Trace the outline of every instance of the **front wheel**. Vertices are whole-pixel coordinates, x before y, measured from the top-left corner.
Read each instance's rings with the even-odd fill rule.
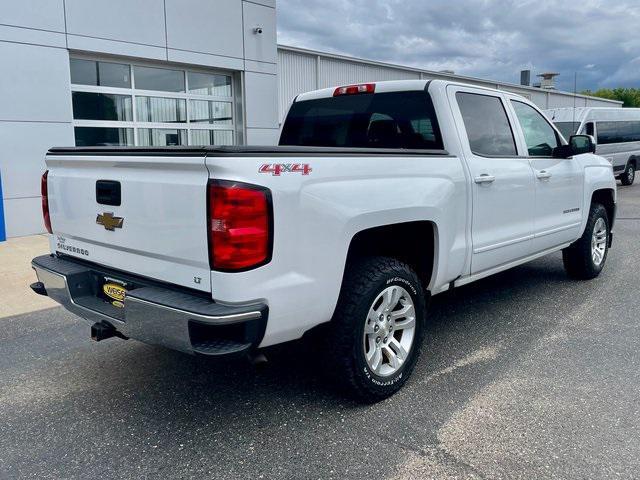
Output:
[[[577,279],[591,279],[597,277],[603,269],[607,257],[609,244],[609,236],[610,232],[608,215],[604,206],[595,202],[591,206],[587,223],[582,237],[567,248],[563,250],[563,260],[566,272],[570,276]]]
[[[394,259],[382,257],[372,257],[348,267],[337,307],[329,327],[327,351],[331,375],[346,388],[347,392],[361,401],[369,403],[384,399],[399,390],[410,375],[418,358],[424,331],[425,300],[420,280],[412,269],[405,264]]]
[[[635,179],[635,165],[632,163],[628,163],[623,173],[620,177],[620,178],[622,185],[629,186],[633,184]]]

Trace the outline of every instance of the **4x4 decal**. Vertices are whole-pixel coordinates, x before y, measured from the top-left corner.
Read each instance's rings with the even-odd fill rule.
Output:
[[[295,163],[293,164],[265,164],[261,165],[259,169],[259,173],[269,173],[275,176],[279,176],[283,173],[300,173],[303,175],[309,175],[312,170],[309,164],[303,164]]]

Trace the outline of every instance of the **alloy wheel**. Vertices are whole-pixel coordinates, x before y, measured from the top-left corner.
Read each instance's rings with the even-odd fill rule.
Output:
[[[366,362],[372,372],[379,376],[385,377],[396,373],[407,359],[414,342],[416,327],[415,307],[411,296],[402,286],[394,285],[383,290],[376,298],[371,306],[367,316],[363,336],[363,340]]]
[[[592,251],[592,259],[595,265],[598,266],[603,262],[606,250],[607,236],[607,228],[605,220],[601,217],[597,219],[597,220],[594,226],[591,243]]]

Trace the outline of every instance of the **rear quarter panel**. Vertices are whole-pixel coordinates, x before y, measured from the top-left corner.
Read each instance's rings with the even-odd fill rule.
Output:
[[[428,219],[436,224],[436,253],[434,275],[429,286],[433,289],[459,275],[463,268],[465,257],[465,227],[467,216],[467,203],[464,171],[460,160],[455,157],[411,156],[305,156],[300,158],[264,157],[207,157],[207,164],[212,178],[240,181],[270,187],[273,196],[274,226],[273,258],[269,264],[247,272],[237,273],[211,272],[212,298],[221,303],[235,303],[262,300],[269,304],[269,321],[262,347],[298,338],[308,329],[331,319],[339,295],[349,246],[354,235],[360,231],[379,226]],[[258,172],[261,165],[274,163],[307,163],[311,169],[308,175],[290,171],[277,176]]]

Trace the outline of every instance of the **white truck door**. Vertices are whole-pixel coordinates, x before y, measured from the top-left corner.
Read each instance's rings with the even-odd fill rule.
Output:
[[[543,115],[534,107],[524,102],[511,98],[510,103],[518,120],[520,130],[518,135],[522,144],[521,149],[529,158],[535,175],[535,205],[533,250],[539,252],[579,239],[582,217],[586,212],[582,212],[584,176],[583,170],[574,158],[560,159],[552,157],[553,149],[561,144],[560,136]]]
[[[528,158],[518,157],[514,132],[512,126],[514,121],[502,95],[480,89],[452,85],[448,87],[449,99],[471,178],[473,202],[471,231],[472,243],[471,274],[479,273],[532,254],[534,190],[534,176]]]

